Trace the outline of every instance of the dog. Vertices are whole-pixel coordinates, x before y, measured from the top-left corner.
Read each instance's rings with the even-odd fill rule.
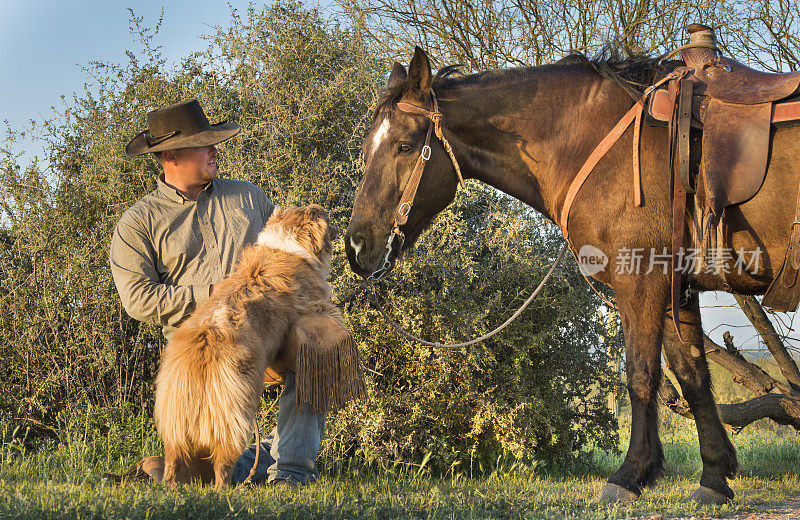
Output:
[[[301,208],[276,209],[253,245],[243,250],[234,272],[216,286],[211,297],[200,305],[178,329],[162,354],[162,362],[156,381],[155,418],[165,451],[164,480],[172,487],[198,479],[207,484],[213,480],[218,490],[229,485],[233,466],[249,442],[264,386],[265,370],[281,349],[292,324],[301,317],[312,315],[325,316],[339,323],[343,322],[340,312],[330,301],[331,288],[327,280],[329,276],[333,241],[337,231],[322,208],[316,204]]]

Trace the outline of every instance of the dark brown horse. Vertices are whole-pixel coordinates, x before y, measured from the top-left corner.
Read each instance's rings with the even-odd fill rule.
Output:
[[[752,269],[727,274],[724,280],[716,273],[689,275],[689,286],[696,290],[679,310],[683,343],[679,340],[670,313],[670,275],[659,269],[634,271],[620,267],[624,251],[671,251],[671,190],[667,128],[643,125],[641,139],[643,206],[635,206],[631,178],[632,127],[601,160],[573,202],[568,235],[575,251],[589,244],[606,253],[610,264],[592,277],[614,288],[625,336],[627,381],[632,408],[631,441],[622,466],[609,479],[596,500],[602,502],[632,501],[663,472],[663,454],[657,427],[657,393],[660,382],[662,347],[696,419],[703,469],[700,485],[693,498],[701,502],[723,502],[734,496],[726,481],[735,475],[738,465],[735,451],[717,414],[705,357],[697,290],[730,290],[745,294],[764,294],[784,255],[800,176],[800,127],[774,130],[767,178],[755,198],[725,211],[727,245],[731,250],[762,251],[760,264]],[[443,133],[450,143],[465,178],[477,179],[525,202],[556,223],[571,182],[591,152],[635,102],[625,85],[650,85],[666,73],[654,60],[639,59],[615,63],[575,59],[545,66],[461,76],[441,72],[434,78],[427,55],[417,48],[408,70],[396,63],[374,117],[374,123],[363,144],[366,169],[345,238],[347,254],[353,271],[365,277],[382,268],[396,208],[426,139],[430,119],[397,107],[411,104],[432,110],[432,91],[438,99]],[[432,138],[432,152],[407,221],[400,229],[406,237],[402,249],[410,248],[425,226],[453,200],[459,180],[440,140]],[[389,269],[402,252],[395,250],[389,257]],[[697,236],[693,228],[687,230],[687,245]]]

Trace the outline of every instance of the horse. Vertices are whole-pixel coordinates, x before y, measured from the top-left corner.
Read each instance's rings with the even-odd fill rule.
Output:
[[[364,278],[389,271],[431,222],[455,197],[458,184],[457,163],[465,179],[476,179],[522,201],[556,223],[571,184],[587,157],[634,103],[642,88],[668,73],[659,61],[640,56],[623,60],[571,58],[553,64],[462,75],[450,66],[433,75],[429,56],[417,47],[407,69],[396,62],[373,114],[372,127],[362,143],[365,172],[356,194],[344,242],[351,269]],[[735,496],[728,483],[738,470],[737,454],[717,413],[704,349],[698,291],[723,290],[744,294],[763,295],[781,264],[795,212],[794,199],[785,192],[800,182],[800,152],[794,144],[800,139],[800,127],[773,129],[768,167],[764,183],[752,199],[724,210],[730,251],[759,251],[761,260],[752,269],[735,272],[691,272],[687,274],[690,290],[677,312],[680,331],[673,325],[669,272],[624,269],[624,251],[672,251],[670,152],[666,127],[642,125],[640,139],[640,202],[631,186],[633,127],[629,127],[601,159],[574,198],[569,217],[569,242],[574,252],[590,245],[608,255],[608,266],[590,277],[613,288],[624,331],[627,384],[632,410],[630,443],[620,468],[608,478],[594,503],[631,503],[663,473],[664,458],[657,422],[662,348],[695,418],[703,468],[699,484],[690,498],[702,503],[725,503]],[[414,198],[401,224],[395,222],[395,210],[422,154],[429,157]],[[450,154],[440,139],[431,139],[431,115],[438,100],[437,131],[447,140]],[[686,241],[697,239],[698,230],[687,221]]]

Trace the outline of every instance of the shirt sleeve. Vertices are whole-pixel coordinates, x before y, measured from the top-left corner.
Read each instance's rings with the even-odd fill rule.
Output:
[[[260,209],[262,213],[264,223],[266,223],[272,214],[275,207],[271,200],[267,197],[263,190],[259,186],[255,190],[257,199]]]
[[[140,321],[175,327],[194,310],[197,305],[209,298],[209,285],[169,285],[161,283],[155,265],[155,251],[143,228],[123,215],[114,232],[111,243],[110,260],[112,275],[123,306],[128,314],[133,318]]]

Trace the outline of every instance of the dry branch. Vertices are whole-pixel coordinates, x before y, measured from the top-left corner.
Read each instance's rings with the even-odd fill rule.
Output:
[[[800,432],[800,400],[794,397],[777,394],[766,394],[741,403],[727,404],[718,404],[717,406],[722,422],[738,430],[759,419],[768,418],[779,424],[792,426]]]
[[[722,422],[737,431],[760,419],[768,418],[779,424],[792,426],[800,432],[800,396],[790,387],[772,377],[756,365],[747,361],[739,352],[733,343],[732,336],[727,331],[724,335],[725,347],[719,345],[704,334],[704,344],[707,357],[731,373],[735,381],[757,395],[754,399],[739,403],[716,405]],[[662,373],[662,382],[659,391],[659,400],[668,408],[678,414],[688,418],[693,418],[688,402],[684,399],[669,379]],[[747,315],[759,316],[749,307],[750,311]]]
[[[778,365],[782,374],[795,394],[800,396],[800,372],[795,362],[789,354],[781,337],[777,332],[761,306],[753,296],[733,295],[749,320],[753,324]]]
[[[792,426],[800,432],[800,399],[771,392],[740,403],[726,404],[718,404],[717,408],[722,422],[737,431],[758,420],[768,418],[779,424]],[[690,419],[694,419],[687,401],[682,397],[669,379],[662,373],[662,381],[659,391],[659,399],[661,403],[675,413]]]
[[[791,389],[785,384],[773,378],[762,369],[744,359],[729,339],[725,348],[717,344],[706,335],[704,335],[704,342],[707,358],[713,361],[732,373],[735,382],[740,384],[757,395],[778,392],[787,395],[792,395]]]
[[[668,377],[662,372],[662,379],[658,396],[661,403],[675,413],[690,419],[694,419],[688,403],[677,390]]]

